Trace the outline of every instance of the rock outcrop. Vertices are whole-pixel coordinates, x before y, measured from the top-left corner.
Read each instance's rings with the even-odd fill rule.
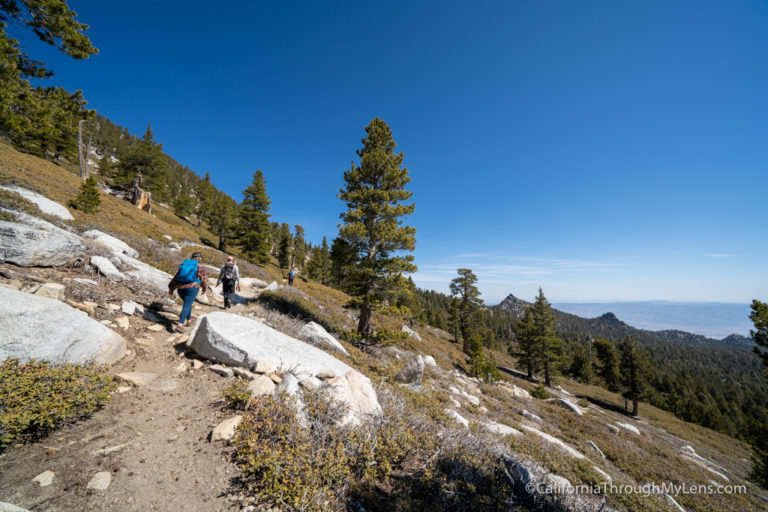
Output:
[[[422,381],[425,364],[423,357],[421,355],[417,355],[408,361],[403,369],[402,369],[395,375],[394,380],[399,383],[408,384],[414,387],[419,387],[422,385]]]
[[[299,335],[311,343],[318,345],[327,347],[333,351],[349,356],[348,352],[338,340],[330,334],[320,325],[314,322],[310,322],[304,326],[299,333]]]
[[[108,279],[115,281],[121,281],[125,279],[125,277],[114,265],[110,260],[101,256],[92,256],[90,261],[92,266],[93,266],[103,275]]]
[[[4,333],[0,339],[0,360],[11,357],[27,360],[32,358],[46,360],[56,364],[67,363],[113,363],[122,357],[126,349],[125,340],[119,335],[80,311],[58,300],[37,296],[0,287],[0,332]]]
[[[42,220],[26,214],[14,212],[15,222],[0,221],[0,262],[7,262],[26,267],[48,267],[65,265],[73,262],[84,256],[85,247],[77,236]]]
[[[423,341],[422,340],[420,336],[416,331],[405,325],[403,325],[401,329],[403,332],[407,333],[409,338],[413,339],[419,342]]]
[[[44,196],[28,189],[14,185],[5,185],[0,187],[1,189],[17,193],[25,199],[35,204],[39,209],[43,213],[61,218],[63,220],[74,220],[74,218],[66,207],[56,202],[51,200]]]
[[[271,361],[279,368],[292,371],[298,376],[313,376],[323,370],[332,370],[338,375],[344,375],[352,368],[322,350],[280,332],[258,321],[238,315],[221,312],[214,312],[200,317],[194,331],[190,336],[189,347],[203,357],[233,366],[239,366],[249,368],[259,361]]]
[[[113,254],[124,254],[129,257],[134,258],[138,257],[138,253],[126,243],[117,238],[97,230],[93,229],[82,233],[82,237],[92,240],[95,245],[99,246]]]

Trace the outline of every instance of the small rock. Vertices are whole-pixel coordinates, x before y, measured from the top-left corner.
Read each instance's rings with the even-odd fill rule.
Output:
[[[621,427],[637,435],[641,434],[638,428],[633,425],[628,424],[619,422],[615,423],[620,427]]]
[[[0,502],[0,512],[30,512],[29,510],[21,508],[9,503],[4,502]]]
[[[155,323],[159,323],[160,319],[152,312],[148,310],[144,310],[143,312],[143,316],[148,320]]]
[[[107,471],[102,471],[95,474],[87,484],[87,489],[99,491],[105,491],[109,486],[111,482],[111,472]]]
[[[275,389],[275,384],[269,377],[262,375],[258,376],[248,384],[248,388],[251,392],[254,397],[266,395],[273,393]]]
[[[73,281],[76,282],[83,284],[86,284],[94,286],[98,286],[97,282],[93,280],[84,278],[74,278]]]
[[[317,378],[323,380],[332,379],[336,377],[337,376],[336,372],[329,370],[325,370],[318,372],[316,376]]]
[[[607,426],[612,433],[617,434],[619,433],[619,429],[617,426],[610,424],[607,425]]]
[[[241,378],[249,381],[255,379],[257,375],[244,368],[238,367],[233,367],[232,369],[235,375]]]
[[[132,443],[129,442],[118,445],[106,448],[93,452],[93,455],[103,456],[107,456],[116,453],[122,449],[122,448],[126,447]]]
[[[561,398],[556,400],[556,404],[563,408],[575,413],[579,416],[581,416],[584,414],[580,407],[569,400]]]
[[[157,324],[153,324],[147,327],[147,329],[151,331],[157,332],[161,331],[165,329],[163,325]]]
[[[457,422],[467,428],[469,427],[469,421],[462,416],[457,412],[451,409],[445,409],[445,412]]]
[[[423,360],[426,366],[434,367],[438,366],[433,356],[429,355],[425,356],[423,356]]]
[[[38,296],[45,297],[63,301],[65,297],[65,286],[61,284],[55,283],[44,283],[33,293]]]
[[[289,394],[294,395],[298,392],[299,386],[299,379],[291,373],[288,373],[284,375],[278,387],[278,391],[283,391]]]
[[[407,333],[409,338],[413,339],[419,342],[423,341],[422,340],[419,334],[415,331],[409,327],[405,325],[403,325],[401,329],[403,332]]]
[[[214,364],[209,367],[210,370],[224,377],[233,377],[234,373],[232,369],[226,368],[218,364]]]
[[[127,372],[123,373],[120,373],[115,376],[117,379],[136,387],[141,387],[145,386],[150,382],[156,379],[157,375],[153,373],[145,372]]]
[[[205,367],[206,366],[205,363],[199,360],[196,359],[192,361],[192,368],[195,370],[201,369]]]
[[[227,441],[231,440],[234,436],[236,428],[243,419],[242,415],[237,415],[222,422],[214,428],[211,434],[211,442],[220,440]]]
[[[277,368],[274,362],[267,360],[261,360],[256,362],[256,363],[253,367],[253,372],[263,374],[273,372]]]
[[[99,256],[91,256],[91,264],[98,269],[98,271],[108,279],[112,281],[122,281],[126,279],[125,275],[119,271],[109,259]]]
[[[314,377],[306,377],[298,383],[305,389],[311,392],[315,392],[322,386],[322,382],[318,378]]]
[[[180,362],[175,369],[177,373],[178,372],[181,373],[186,371],[188,367],[188,366],[186,362]]]
[[[33,481],[39,484],[40,487],[45,487],[52,484],[55,476],[55,472],[48,470],[41,473],[34,478]]]
[[[270,374],[269,373],[269,377],[275,384],[279,384],[282,383],[283,379],[278,375],[274,373]]]
[[[541,417],[524,409],[521,412],[522,415],[527,418],[538,422],[542,422],[543,421]]]
[[[135,313],[136,309],[136,305],[134,302],[130,301],[123,301],[121,305],[121,309],[124,314],[131,316]]]
[[[130,326],[130,322],[129,317],[125,316],[121,316],[116,319],[116,322],[118,326],[122,329],[128,329]]]
[[[131,387],[129,386],[121,386],[116,389],[116,392],[121,393],[121,394],[127,392],[131,390]]]
[[[418,355],[407,362],[404,368],[397,373],[394,378],[396,382],[414,385],[421,385],[425,364],[422,356]]]
[[[172,240],[172,237],[168,235],[163,235],[163,238],[170,241]]]

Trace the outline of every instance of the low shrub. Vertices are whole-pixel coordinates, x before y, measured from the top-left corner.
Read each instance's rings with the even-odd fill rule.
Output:
[[[16,359],[9,359],[0,363],[0,450],[18,438],[37,438],[56,428],[64,421],[88,416],[106,403],[117,386],[102,366],[86,366],[71,364],[54,366],[45,361],[31,361],[23,363]]]
[[[550,395],[546,389],[543,385],[540,384],[530,391],[531,396],[535,398],[542,399],[542,400],[550,398]]]
[[[230,408],[238,410],[243,410],[247,409],[251,398],[251,391],[249,390],[247,382],[241,379],[238,379],[225,389],[223,393],[225,399]]]

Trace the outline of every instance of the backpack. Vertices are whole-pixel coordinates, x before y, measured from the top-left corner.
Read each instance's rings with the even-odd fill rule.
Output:
[[[187,259],[189,260],[184,260],[180,266],[177,274],[178,278],[178,282],[185,284],[196,282],[198,282],[197,276],[198,266],[198,261],[191,259]]]
[[[235,279],[235,277],[234,266],[225,266],[225,267],[222,274],[222,279],[225,280],[230,281]]]

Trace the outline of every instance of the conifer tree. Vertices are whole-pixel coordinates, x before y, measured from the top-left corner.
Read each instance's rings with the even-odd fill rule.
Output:
[[[525,369],[528,379],[532,379],[534,372],[540,371],[540,361],[535,328],[533,323],[532,308],[528,307],[525,311],[524,315],[517,327],[517,348],[513,351],[513,355],[517,357],[518,365]]]
[[[541,288],[539,288],[539,293],[532,307],[532,315],[536,344],[540,365],[544,373],[545,385],[550,387],[551,383],[551,378],[556,368],[562,352],[562,341],[556,336],[555,327],[555,320],[549,303],[545,297]]]
[[[217,190],[213,195],[213,200],[211,201],[208,213],[208,221],[212,232],[218,236],[218,249],[226,252],[228,243],[237,231],[238,209],[237,203],[224,193]]]
[[[753,465],[749,478],[764,487],[768,489],[768,425],[758,422],[753,429],[752,441],[753,453],[752,457]],[[768,348],[768,303],[757,300],[752,300],[750,317],[755,329],[750,331],[750,335],[758,346]],[[768,351],[759,349],[756,345],[753,350],[762,360],[764,365],[768,366]],[[765,373],[768,377],[768,369]]]
[[[143,187],[151,192],[154,200],[161,201],[167,200],[169,195],[166,185],[169,171],[168,160],[162,149],[162,144],[156,143],[150,123],[142,139],[128,149],[121,157],[118,167],[118,171],[115,181],[115,185],[126,189],[132,186],[137,175],[141,174],[143,182]]]
[[[96,181],[93,175],[91,175],[80,185],[78,194],[75,199],[70,200],[69,206],[87,213],[93,213],[97,212],[101,203]]]
[[[302,269],[304,266],[306,255],[306,242],[304,236],[304,228],[299,225],[294,225],[294,232],[292,254],[292,258],[293,266],[297,269]]]
[[[450,286],[451,295],[459,298],[458,319],[458,324],[463,342],[463,349],[466,354],[469,354],[471,350],[471,338],[475,324],[477,312],[483,302],[480,298],[480,293],[476,285],[478,279],[470,269],[460,268],[457,270],[458,276],[451,281]]]
[[[619,370],[619,359],[618,354],[614,346],[611,342],[604,339],[598,338],[593,345],[597,359],[596,370],[597,375],[603,382],[609,391],[616,392],[620,391],[621,377]]]
[[[402,255],[401,251],[413,251],[415,244],[415,228],[403,225],[403,218],[414,212],[415,204],[402,204],[413,196],[405,187],[410,180],[407,169],[402,166],[404,155],[394,151],[396,146],[391,130],[386,123],[377,117],[366,128],[367,137],[362,140],[363,147],[356,152],[361,161],[359,166],[353,162],[349,170],[344,173],[345,188],[340,191],[339,198],[345,202],[348,209],[340,216],[343,222],[338,236],[348,242],[355,254],[355,264],[347,276],[348,292],[352,297],[349,305],[360,309],[357,332],[363,335],[369,335],[371,314],[381,303],[388,290],[399,283],[397,276],[416,271],[412,255]]]
[[[460,326],[460,303],[459,298],[453,297],[450,303],[449,310],[449,314],[448,323],[453,334],[454,339],[454,343],[459,344]]]
[[[204,178],[198,182],[196,190],[196,197],[197,201],[195,209],[195,213],[197,220],[197,227],[200,227],[202,219],[208,221],[214,199],[214,186],[211,184],[209,172],[206,172]]]
[[[324,284],[328,284],[330,272],[330,258],[329,249],[326,237],[324,235],[321,246],[314,247],[312,250],[310,259],[307,265],[307,270],[310,278],[314,279]]]
[[[267,195],[265,182],[261,169],[254,173],[252,183],[243,192],[244,198],[241,204],[239,218],[239,226],[240,234],[237,241],[241,246],[245,257],[259,263],[265,264],[269,262],[270,234],[269,212],[270,201]]]
[[[277,255],[278,265],[280,269],[288,268],[291,256],[292,238],[289,225],[286,223],[282,223],[278,232]]]
[[[647,386],[648,356],[647,352],[643,351],[638,348],[636,340],[632,336],[628,336],[619,344],[620,368],[623,391],[622,395],[633,403],[632,410],[632,415],[637,416],[639,401],[643,396]]]
[[[332,283],[342,290],[346,291],[346,280],[349,268],[355,263],[356,255],[352,246],[342,238],[338,237],[333,240],[330,251],[330,278]]]

